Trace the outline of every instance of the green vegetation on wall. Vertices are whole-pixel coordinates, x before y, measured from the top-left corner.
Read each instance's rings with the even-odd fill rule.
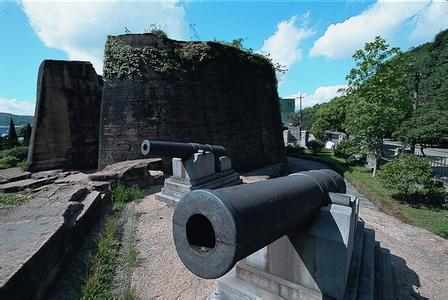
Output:
[[[112,36],[108,36],[105,47],[103,76],[105,80],[120,79],[142,79],[147,67],[160,74],[175,78],[181,78],[182,74],[193,69],[196,64],[203,62],[207,60],[216,58],[224,54],[229,54],[234,55],[239,58],[241,62],[260,64],[267,65],[274,70],[274,67],[270,59],[260,54],[254,53],[249,50],[242,50],[238,45],[227,45],[217,42],[189,42],[183,47],[175,47],[174,51],[169,51],[149,46],[141,48],[132,47],[126,44],[117,37]],[[158,38],[168,43],[170,40],[162,35],[154,35]]]

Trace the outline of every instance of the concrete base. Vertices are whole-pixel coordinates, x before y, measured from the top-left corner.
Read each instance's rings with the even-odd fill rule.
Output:
[[[215,159],[214,153],[208,152],[195,153],[193,157],[185,161],[178,158],[173,158],[172,162],[173,168],[173,176],[165,180],[164,185],[160,192],[155,195],[155,199],[175,206],[179,201],[182,196],[192,190],[199,189],[213,189],[235,185],[243,183],[238,174],[231,167],[231,162],[229,158],[225,156]]]

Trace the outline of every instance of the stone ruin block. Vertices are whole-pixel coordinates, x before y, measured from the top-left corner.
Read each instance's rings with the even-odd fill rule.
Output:
[[[226,148],[235,170],[246,170],[269,164],[283,163],[285,159],[275,71],[269,60],[262,56],[216,42],[195,42],[177,41],[152,34],[127,34],[116,36],[110,36],[106,43],[104,69],[105,84],[103,93],[99,153],[99,169],[114,162],[141,158],[140,146],[143,139],[179,142],[192,142],[221,145]]]
[[[102,89],[103,83],[101,77],[97,75],[91,63],[87,62],[75,61],[44,60],[40,66],[38,75],[36,109],[28,159],[29,170],[36,171],[61,168],[96,169],[98,160],[98,142]]]

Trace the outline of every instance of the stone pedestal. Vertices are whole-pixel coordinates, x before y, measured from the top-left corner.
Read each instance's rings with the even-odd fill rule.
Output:
[[[154,196],[158,200],[175,206],[182,196],[192,190],[199,189],[214,189],[243,183],[242,182],[238,173],[233,170],[230,158],[226,156],[215,158],[214,154],[210,152],[200,151],[187,160],[183,160],[179,158],[173,158],[172,161],[173,176],[165,180],[164,185],[161,191]]]
[[[325,297],[332,297],[336,299],[343,299],[348,279],[356,229],[358,208],[358,201],[355,197],[342,194],[331,194],[333,203],[322,208],[311,226],[305,231],[299,231],[283,237],[238,263],[233,271],[220,279],[218,291],[215,296],[221,299],[321,299]]]
[[[358,217],[359,202],[355,197],[343,194],[329,193],[332,203],[322,208],[313,222],[306,230],[295,232],[281,238],[243,260],[239,262],[231,272],[220,278],[217,291],[210,295],[209,299],[346,299],[396,299],[390,251],[380,247],[379,242],[375,241],[375,232],[364,227],[364,223]]]

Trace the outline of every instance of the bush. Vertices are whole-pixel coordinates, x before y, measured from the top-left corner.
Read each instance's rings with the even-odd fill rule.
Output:
[[[413,155],[404,155],[395,158],[381,167],[378,173],[378,176],[386,188],[398,191],[398,194],[392,195],[396,198],[410,202],[439,203],[444,191],[432,179],[432,169],[427,159]]]
[[[315,154],[324,148],[324,143],[322,141],[318,140],[314,139],[316,140],[311,140],[305,145]]]
[[[7,156],[0,158],[0,169],[5,169],[15,167],[18,165],[16,164],[20,161],[15,157],[11,156]]]
[[[303,154],[305,149],[305,148],[298,145],[294,146],[288,145],[287,147],[286,145],[286,150],[287,154]]]
[[[10,149],[1,151],[0,154],[0,158],[6,157],[9,156],[15,157],[20,161],[27,159],[28,153],[28,147],[15,147]]]
[[[355,155],[359,153],[360,151],[359,147],[358,146],[355,142],[348,140],[344,141],[341,141],[334,150],[334,155],[339,158],[342,158],[346,160],[346,162],[352,162],[354,159]]]

